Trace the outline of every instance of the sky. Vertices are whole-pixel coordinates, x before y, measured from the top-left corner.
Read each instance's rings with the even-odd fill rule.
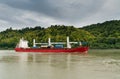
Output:
[[[27,27],[33,27],[37,26],[48,27],[51,25],[72,25],[76,27],[81,27],[92,24],[101,23],[105,21],[114,20],[119,20],[120,18],[120,9],[119,11],[120,5],[120,0],[0,0],[0,31],[2,31],[6,29],[11,27],[14,29],[19,29]]]

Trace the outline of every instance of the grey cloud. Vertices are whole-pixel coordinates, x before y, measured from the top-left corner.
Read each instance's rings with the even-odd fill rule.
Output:
[[[18,8],[24,10],[33,11],[39,13],[46,14],[44,15],[50,16],[56,19],[60,20],[69,21],[67,22],[71,21],[69,22],[76,21],[80,21],[78,20],[83,19],[87,17],[91,16],[96,12],[101,9],[102,5],[103,6],[105,2],[105,0],[83,0],[85,1],[81,0],[62,0],[64,1],[58,0],[11,0],[13,1],[9,0],[1,0],[0,2],[4,2],[3,3],[15,8]]]
[[[16,29],[18,27],[17,24],[26,25],[35,25],[40,24],[38,25],[43,25],[47,26],[51,24],[64,24],[80,26],[86,25],[99,22],[102,22],[106,20],[115,19],[115,18],[119,19],[118,16],[119,18],[120,11],[118,10],[120,6],[119,5],[120,1],[118,0],[0,0],[0,19],[1,23],[5,21],[6,23],[15,25]],[[27,15],[31,14],[30,15],[30,16]]]
[[[1,1],[5,4],[6,4],[12,7],[24,10],[33,11],[39,13],[39,12],[44,14],[49,15],[49,14],[52,15],[52,14],[55,15],[53,13],[55,9],[54,10],[54,6],[53,6],[50,4],[49,4],[48,0],[30,0],[26,1],[22,0],[12,0],[14,1],[7,0],[3,1],[5,0]]]
[[[16,16],[20,16],[21,14],[21,12],[20,11],[16,9],[10,8],[9,7],[4,5],[0,5],[1,8],[2,6],[2,9],[0,9],[0,20],[7,21],[5,22],[15,24],[20,23],[18,24],[23,23],[16,19]]]

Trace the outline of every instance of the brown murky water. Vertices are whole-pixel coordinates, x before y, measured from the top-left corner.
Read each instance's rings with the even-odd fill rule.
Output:
[[[31,53],[17,53],[12,50],[11,51],[5,50],[1,50],[0,53],[0,79],[120,79],[120,59],[115,59],[108,57],[100,57],[89,55],[71,54],[49,54]]]

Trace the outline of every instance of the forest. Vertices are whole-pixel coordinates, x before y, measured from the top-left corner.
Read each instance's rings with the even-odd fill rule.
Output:
[[[101,23],[94,24],[86,26],[80,27],[71,26],[61,25],[52,25],[46,28],[45,28],[41,26],[31,27],[27,27],[20,29],[12,29],[11,27],[5,30],[0,32],[0,49],[11,49],[15,48],[16,44],[20,41],[18,40],[23,37],[25,39],[29,41],[29,46],[32,46],[33,41],[31,40],[36,39],[37,42],[47,42],[49,37],[50,37],[52,41],[57,42],[55,41],[63,42],[61,41],[66,41],[66,37],[68,36],[70,37],[70,41],[76,41],[87,42],[90,48],[93,49],[120,49],[120,20],[110,20],[112,21],[108,21]]]

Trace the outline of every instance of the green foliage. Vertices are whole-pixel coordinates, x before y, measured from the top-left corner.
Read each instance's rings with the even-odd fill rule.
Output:
[[[107,21],[103,23],[94,24],[92,25],[86,26],[81,29],[83,29],[89,32],[93,35],[95,36],[94,41],[91,40],[90,42],[92,43],[91,46],[91,48],[116,48],[116,49],[120,48],[120,20],[113,20],[111,21]]]
[[[36,39],[36,42],[48,42],[48,38],[50,37],[52,42],[53,41],[57,41],[61,42],[66,41],[66,37],[68,36],[70,37],[70,41],[79,41],[83,42],[85,41],[89,43],[90,48],[97,48],[102,49],[113,48],[120,49],[120,20],[113,20],[111,21],[107,21],[103,23],[94,24],[87,26],[86,26],[82,28],[76,28],[73,26],[57,25],[51,25],[50,27],[46,28],[40,27],[42,26],[37,26],[33,28],[31,28],[27,27],[20,30],[14,30],[11,28],[8,29],[4,31],[0,32],[0,48],[14,48],[19,40],[19,39],[23,37],[27,40],[29,41],[29,45],[32,46],[32,40],[35,39]]]
[[[120,35],[120,20],[114,20],[110,21],[107,21],[103,23],[100,24],[100,23],[87,26],[83,27],[83,29],[89,32],[95,36],[98,37],[119,37]]]
[[[61,42],[66,41],[66,37],[69,36],[71,41],[90,41],[90,38],[91,40],[94,36],[88,32],[82,29],[79,29],[72,26],[56,25],[51,25],[51,26],[47,28],[43,28],[39,26],[35,27],[36,28],[31,28],[27,27],[20,30],[13,30],[12,28],[8,29],[7,30],[0,33],[0,48],[14,48],[19,40],[19,39],[23,37],[25,39],[29,41],[29,44],[31,47],[33,42],[31,41],[34,39],[36,39],[36,42],[48,42],[48,38],[50,37],[52,42],[53,40],[54,42],[57,41]]]

